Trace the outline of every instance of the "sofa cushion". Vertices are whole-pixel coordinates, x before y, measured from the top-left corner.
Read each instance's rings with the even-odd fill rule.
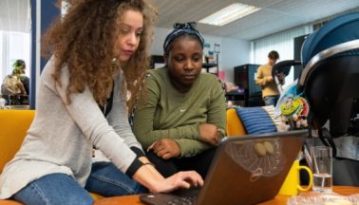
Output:
[[[0,151],[1,149],[0,156],[0,173],[1,173],[5,164],[12,159],[15,154],[20,147],[22,143],[28,129],[33,119],[35,111],[31,110],[0,110]]]
[[[267,111],[262,107],[247,107],[243,108],[239,107],[237,108],[236,109],[237,113],[244,126],[246,130],[247,134],[262,134],[266,133],[277,132],[277,129],[271,117]]]

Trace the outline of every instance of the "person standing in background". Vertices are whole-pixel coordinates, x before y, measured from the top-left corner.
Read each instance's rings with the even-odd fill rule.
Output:
[[[272,76],[272,69],[275,64],[279,58],[279,55],[277,51],[274,50],[269,52],[268,57],[268,63],[259,67],[257,71],[256,82],[256,84],[260,86],[262,89],[262,96],[265,103],[265,105],[271,105],[275,106],[279,98],[280,94],[276,83]],[[278,75],[279,82],[284,85],[284,75]]]
[[[29,95],[29,77],[28,77],[25,75],[26,71],[26,66],[25,61],[24,61],[20,59],[19,59],[14,62],[13,67],[20,70],[20,76],[19,74],[20,81],[21,81],[23,85],[27,95]]]

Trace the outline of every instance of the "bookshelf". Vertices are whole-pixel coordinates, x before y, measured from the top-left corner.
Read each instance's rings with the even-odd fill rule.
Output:
[[[261,87],[256,84],[255,81],[255,73],[256,73],[259,66],[258,64],[246,64],[234,67],[234,82],[240,89],[244,90],[245,100],[245,106],[259,106],[263,105],[263,103],[261,93]]]

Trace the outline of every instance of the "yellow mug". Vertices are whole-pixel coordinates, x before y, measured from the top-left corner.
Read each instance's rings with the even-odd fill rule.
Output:
[[[302,166],[299,164],[299,160],[295,160],[279,192],[280,195],[285,195],[292,196],[297,195],[299,191],[308,191],[312,188],[313,184],[313,174],[310,168],[306,166]],[[300,184],[300,170],[304,170],[308,173],[309,177],[309,182],[308,186],[304,187],[303,188]]]

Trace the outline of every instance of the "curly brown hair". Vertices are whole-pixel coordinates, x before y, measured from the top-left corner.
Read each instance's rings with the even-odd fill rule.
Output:
[[[127,88],[131,93],[131,98],[128,102],[129,109],[131,109],[142,85],[144,75],[149,63],[148,56],[148,48],[153,35],[153,26],[154,22],[157,17],[157,12],[147,0],[72,0],[67,14],[61,19],[57,19],[56,21],[44,35],[43,48],[43,54],[48,57],[52,54],[55,56],[55,70],[53,77],[61,87],[60,78],[61,71],[65,64],[70,72],[69,84],[67,88],[67,102],[71,103],[70,95],[74,93],[81,93],[88,87],[92,91],[94,98],[99,105],[105,105],[108,96],[111,92],[113,84],[113,76],[117,74],[122,70],[126,80]],[[132,10],[141,12],[144,20],[143,30],[138,48],[134,54],[124,66],[114,62],[114,45],[119,32],[120,23],[122,15],[127,10]],[[119,94],[126,95],[124,88]]]

